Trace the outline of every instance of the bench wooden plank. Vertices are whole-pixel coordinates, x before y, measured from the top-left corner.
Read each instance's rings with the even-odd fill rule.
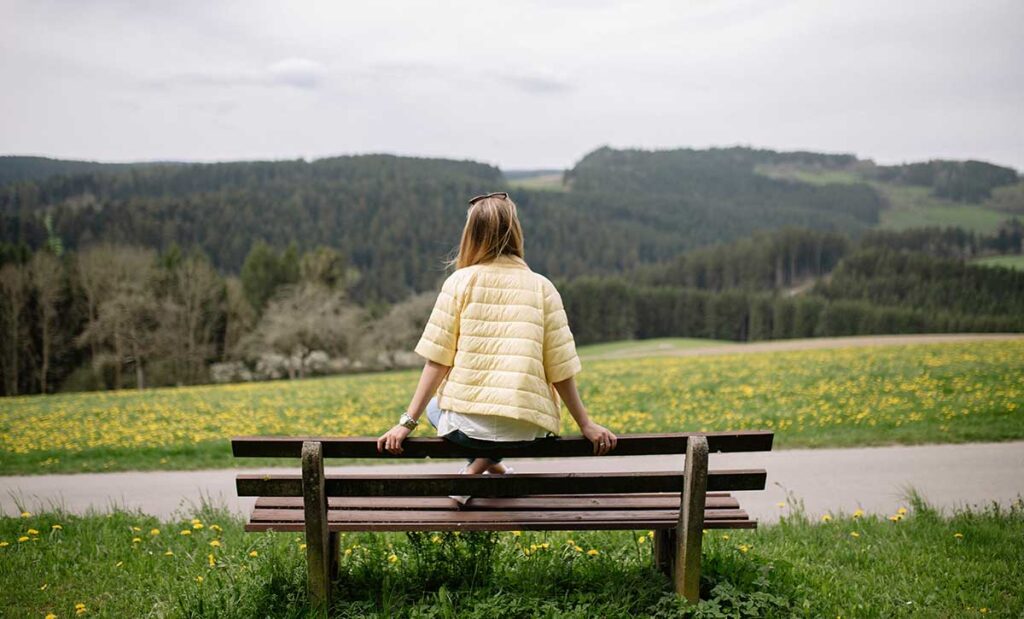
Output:
[[[406,475],[399,477],[383,475],[330,475],[325,477],[325,492],[328,497],[439,496],[462,495],[493,498],[551,494],[625,494],[641,492],[673,492],[683,487],[683,473],[671,472],[526,474],[477,476],[469,475]],[[255,474],[239,474],[236,479],[238,496],[302,496],[302,476],[290,474],[265,475]],[[714,491],[762,490],[765,486],[766,473],[763,469],[714,470],[708,473],[707,490]]]
[[[609,510],[596,512],[590,511],[452,511],[431,510],[425,511],[403,510],[331,510],[328,514],[328,522],[363,523],[398,523],[507,522],[530,523],[534,522],[599,520],[632,522],[640,520],[677,520],[680,512],[676,510]],[[251,516],[251,522],[292,522],[300,524],[304,522],[302,509],[255,509]],[[704,517],[709,520],[746,520],[750,518],[745,511],[737,509],[724,510],[705,510]]]
[[[333,522],[329,523],[330,532],[396,532],[419,531],[555,531],[612,530],[657,530],[675,526],[676,520],[664,520],[640,520],[620,521],[598,520],[546,521],[526,523],[504,522],[465,522],[459,521],[447,523],[429,522],[367,523]],[[300,532],[304,530],[303,525],[292,522],[251,522],[244,525],[247,532],[271,531],[284,532]],[[709,520],[704,523],[704,529],[757,529],[757,522],[752,520]]]
[[[240,436],[231,439],[233,455],[237,457],[300,457],[302,442],[317,441],[323,444],[324,458],[386,458],[390,459],[447,458],[461,458],[480,455],[484,452],[465,449],[441,438],[408,438],[403,443],[403,454],[377,453],[376,438],[362,437],[326,437]],[[608,456],[630,456],[668,454],[685,454],[689,436],[699,435],[707,437],[710,452],[738,452],[771,451],[775,433],[768,431],[731,432],[644,434],[629,434],[618,437],[616,450],[609,452]],[[521,458],[560,457],[580,457],[593,456],[593,444],[582,437],[541,438],[526,448],[487,451],[487,454]]]
[[[332,510],[338,509],[353,510],[367,509],[414,510],[577,510],[590,509],[594,510],[625,509],[678,509],[680,502],[679,493],[658,495],[648,494],[638,495],[581,495],[573,497],[561,496],[534,496],[511,498],[472,498],[461,507],[449,497],[330,497],[328,508]],[[256,509],[297,508],[302,506],[302,497],[259,497],[255,505]],[[706,504],[709,509],[739,509],[739,501],[733,497],[708,496]]]

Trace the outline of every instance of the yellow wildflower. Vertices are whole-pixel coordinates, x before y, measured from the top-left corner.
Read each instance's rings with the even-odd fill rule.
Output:
[[[5,541],[0,541],[0,548],[5,547],[9,545],[9,542]]]
[[[56,615],[52,613],[48,613],[45,617],[45,619],[57,619],[57,615]]]
[[[172,550],[168,550],[163,554],[166,556],[173,556],[174,554]]]
[[[890,518],[889,519],[889,520],[895,522],[902,520],[903,516],[899,514],[888,517]]]
[[[27,518],[31,517],[32,514],[30,512],[24,511],[20,514],[22,518]]]
[[[133,532],[141,532],[141,528],[137,526],[133,526],[131,527]]]
[[[731,537],[727,534],[723,534],[722,537],[723,540],[729,540],[730,538]]]
[[[43,583],[39,588],[40,591],[44,591],[48,588],[48,584],[47,583]]]
[[[58,524],[54,524],[52,525],[51,526],[51,530],[61,530],[63,529],[62,525]]]
[[[133,539],[132,537],[132,543],[134,544],[141,543],[142,539],[138,537],[134,537]]]
[[[573,548],[576,552],[583,552],[583,548],[577,545],[574,545]]]
[[[211,554],[208,554],[208,563],[211,568],[216,566],[216,561],[214,556],[211,552]]]
[[[210,541],[209,544],[212,547],[218,547],[222,546],[220,541],[215,539],[215,540]]]
[[[442,540],[439,535],[435,535],[431,537],[431,542],[435,544],[439,544],[443,541]]]
[[[649,531],[648,533],[648,537],[651,538],[653,538],[655,534],[654,531]]]
[[[388,556],[388,560],[390,563],[394,563],[398,562],[398,557],[394,554],[392,554]]]
[[[18,538],[18,542],[21,543],[29,540],[29,537],[27,536],[22,536]]]
[[[637,538],[637,542],[639,543],[643,543],[647,541],[647,537],[645,534],[644,536],[640,536]]]
[[[516,537],[518,537],[522,535],[522,531],[514,530],[516,531],[512,531],[512,535]]]
[[[191,535],[193,531],[185,529],[180,532],[180,535],[185,536]]]
[[[850,536],[856,538],[860,537],[860,535],[859,533],[855,531],[851,531],[850,534]]]
[[[201,529],[205,526],[201,523],[200,523],[196,522],[198,523],[193,523],[192,527],[197,530]]]
[[[831,515],[829,514],[825,514],[821,516],[821,521],[826,523],[831,521],[832,519]]]
[[[586,554],[589,556],[595,556],[599,554],[599,550],[591,548],[593,549],[588,550]]]
[[[254,550],[253,550],[249,552],[248,556],[254,558],[258,556],[258,551]]]
[[[897,514],[901,515],[905,515],[909,512],[908,511],[905,507],[901,507],[897,509]]]
[[[304,543],[303,543],[298,546],[299,550],[305,550],[307,547],[308,546]]]
[[[952,536],[957,539],[961,539],[964,537],[962,533],[958,532],[957,532]]]
[[[38,535],[39,533],[39,531],[33,528],[29,528],[27,531],[27,534],[30,535]]]
[[[215,524],[210,525],[210,529],[221,533],[222,529],[219,525]]]
[[[150,535],[152,536],[156,536],[160,534],[160,530],[156,528],[154,528],[150,530]]]
[[[865,512],[861,509],[857,509],[852,514],[853,518],[858,519],[865,515],[864,514]]]
[[[204,582],[204,577],[200,575],[200,576],[195,577],[198,584],[202,584],[203,580]]]
[[[737,546],[741,553],[746,553],[750,550],[750,546],[743,544]]]
[[[781,502],[777,502],[776,506],[779,508],[783,508],[787,505],[785,504],[787,503],[779,501]]]

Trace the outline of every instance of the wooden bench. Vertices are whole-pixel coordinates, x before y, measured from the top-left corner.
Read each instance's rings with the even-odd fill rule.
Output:
[[[728,492],[765,489],[765,470],[708,470],[708,453],[766,451],[772,448],[773,433],[760,431],[730,432],[625,435],[619,438],[617,448],[606,457],[669,454],[686,455],[678,470],[630,473],[555,473],[471,476],[452,474],[324,475],[324,458],[458,458],[481,455],[437,438],[410,438],[403,443],[403,455],[378,454],[375,438],[282,437],[233,437],[233,454],[238,457],[300,457],[303,474],[238,474],[236,483],[239,496],[258,497],[246,531],[305,531],[310,601],[325,611],[330,602],[331,581],[337,577],[341,531],[655,530],[654,558],[658,567],[672,578],[676,592],[692,601],[698,600],[702,534],[705,529],[756,528],[756,524]],[[526,449],[492,454],[518,458],[593,456],[593,445],[582,437],[541,439]],[[463,506],[448,495],[468,495],[473,497]]]

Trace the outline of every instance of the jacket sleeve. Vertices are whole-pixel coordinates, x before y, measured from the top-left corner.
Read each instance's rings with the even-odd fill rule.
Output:
[[[582,370],[581,363],[576,352],[574,339],[569,327],[566,313],[564,309],[560,295],[555,287],[550,282],[545,282],[546,295],[544,302],[545,313],[544,324],[543,363],[547,381],[552,384],[570,378]]]
[[[418,354],[427,359],[443,365],[453,366],[456,352],[460,322],[459,317],[461,305],[458,299],[457,282],[453,274],[446,279],[438,296],[422,335],[414,350]]]

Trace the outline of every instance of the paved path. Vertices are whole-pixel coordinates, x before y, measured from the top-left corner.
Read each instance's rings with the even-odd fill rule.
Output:
[[[931,503],[946,510],[967,504],[986,504],[993,501],[1006,505],[1024,494],[1024,441],[1015,442],[838,449],[792,450],[745,454],[712,454],[711,468],[765,467],[769,473],[767,492],[739,493],[742,505],[761,521],[772,521],[789,508],[779,508],[776,503],[786,500],[786,489],[804,501],[808,513],[815,517],[831,509],[851,512],[859,507],[870,513],[892,514],[904,501],[905,488],[914,487]],[[252,500],[235,497],[234,481],[235,470],[140,472],[0,477],[0,513],[17,514],[16,498],[31,511],[56,504],[79,513],[92,506],[102,510],[114,505],[133,508],[165,518],[198,502],[202,495],[241,513],[252,507]],[[681,469],[681,456],[647,456],[628,458],[585,458],[570,460],[522,460],[509,462],[520,472],[566,471],[625,471]],[[380,466],[330,467],[328,473],[417,472],[452,472],[460,466],[455,461]],[[299,471],[294,469],[257,469],[261,471]]]
[[[807,350],[877,346],[923,344],[958,343],[992,341],[1024,340],[1024,334],[1002,333],[990,334],[918,334],[896,335],[875,335],[840,337],[829,337],[742,343],[737,343],[679,348],[669,342],[660,346],[645,345],[643,340],[636,341],[636,348],[627,347],[605,353],[589,355],[585,358],[593,360],[606,359],[639,358],[657,356],[703,356]]]

